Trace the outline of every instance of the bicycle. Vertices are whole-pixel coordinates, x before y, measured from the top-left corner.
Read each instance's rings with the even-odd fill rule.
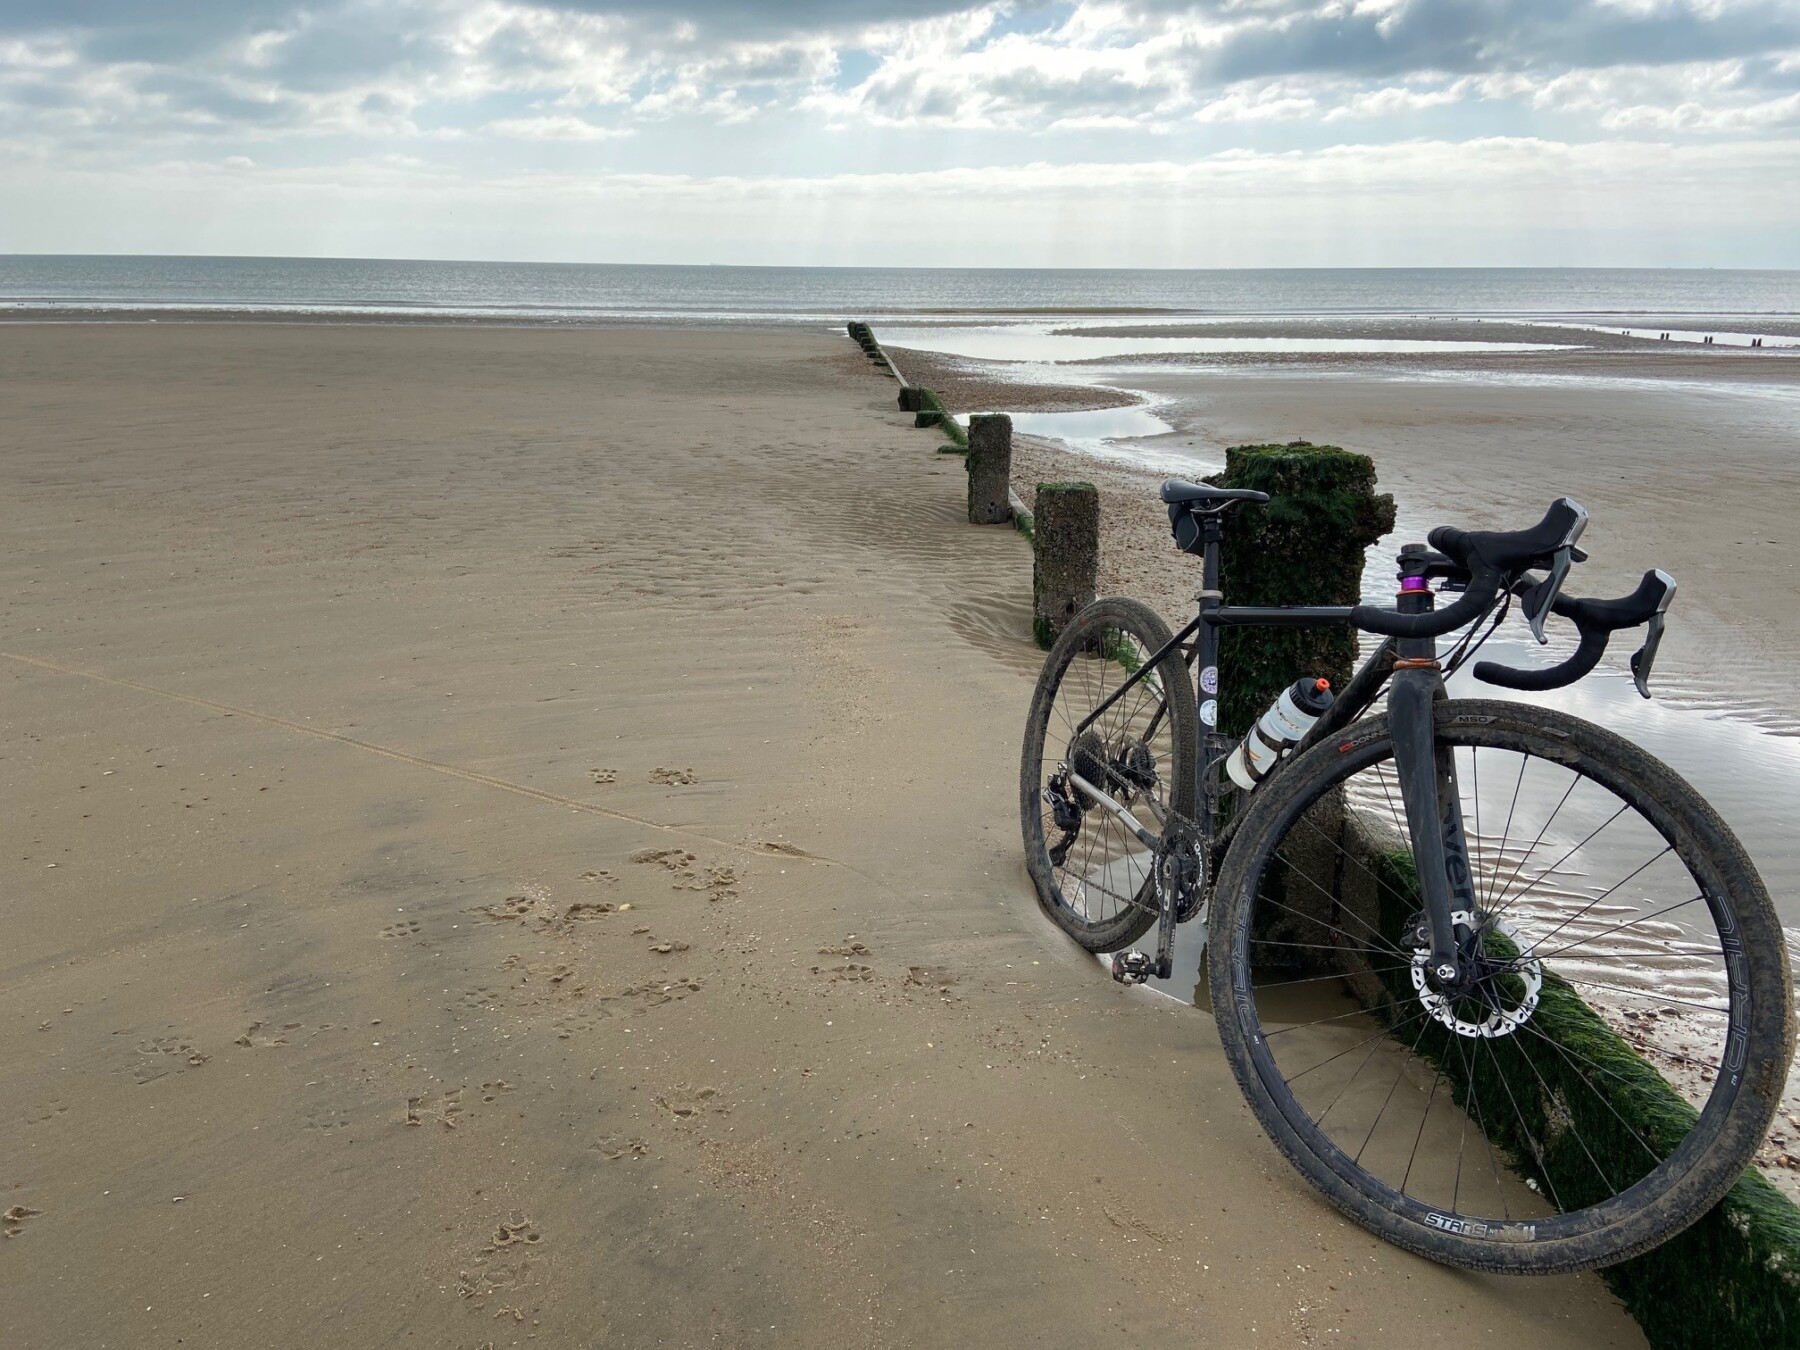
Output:
[[[1565,497],[1529,530],[1481,534],[1442,526],[1399,552],[1396,606],[1232,607],[1218,591],[1224,512],[1269,500],[1264,493],[1169,480],[1161,490],[1179,546],[1203,559],[1197,616],[1177,634],[1138,601],[1101,598],[1076,615],[1050,651],[1033,697],[1020,774],[1027,866],[1046,913],[1126,984],[1170,977],[1176,926],[1206,923],[1205,976],[1224,1052],[1255,1116],[1304,1178],[1350,1218],[1397,1245],[1447,1265],[1546,1274],[1613,1263],[1662,1243],[1715,1205],[1750,1163],[1775,1114],[1794,1050],[1792,983],[1783,931],[1755,868],[1724,822],[1680,776],[1610,730],[1524,701],[1448,698],[1444,679],[1472,658],[1517,602],[1539,641],[1552,613],[1574,623],[1581,641],[1566,661],[1536,671],[1477,661],[1477,678],[1521,691],[1558,689],[1591,673],[1616,631],[1648,628],[1630,669],[1644,698],[1676,583],[1652,570],[1632,595],[1605,602],[1563,594],[1588,514]],[[1308,731],[1246,789],[1220,770],[1237,741],[1216,731],[1219,633],[1223,627],[1346,624],[1382,640]],[[1153,951],[1129,949],[1155,927]],[[1467,629],[1443,654],[1436,639]]]

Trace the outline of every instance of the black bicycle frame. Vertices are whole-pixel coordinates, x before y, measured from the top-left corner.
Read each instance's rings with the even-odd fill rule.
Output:
[[[1432,708],[1447,695],[1436,655],[1436,638],[1386,638],[1297,746],[1289,759],[1358,719],[1390,681],[1389,714],[1395,762],[1409,826],[1431,940],[1431,966],[1440,979],[1453,980],[1459,964],[1452,913],[1476,909],[1453,754],[1436,743]],[[1202,514],[1203,571],[1196,618],[1140,664],[1137,670],[1075,728],[1079,735],[1174,651],[1192,639],[1183,664],[1197,665],[1201,712],[1196,761],[1197,826],[1207,848],[1218,838],[1217,799],[1205,786],[1234,746],[1216,735],[1219,631],[1223,627],[1316,627],[1354,622],[1352,606],[1261,607],[1224,605],[1219,576],[1222,523],[1217,512]],[[1434,593],[1425,587],[1403,589],[1396,604],[1400,613],[1427,613],[1435,607]],[[1174,928],[1172,906],[1163,907],[1157,972],[1164,977]],[[1152,736],[1163,713],[1159,710],[1144,736]]]

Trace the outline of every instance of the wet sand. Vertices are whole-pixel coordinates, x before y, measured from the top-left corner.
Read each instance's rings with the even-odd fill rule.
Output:
[[[790,333],[189,324],[0,327],[3,749],[5,959],[0,987],[0,1192],[17,1234],[0,1241],[8,1345],[595,1345],[1088,1345],[1120,1334],[1141,1345],[1379,1344],[1456,1334],[1467,1345],[1633,1346],[1642,1337],[1593,1277],[1527,1283],[1450,1273],[1367,1238],[1310,1195],[1247,1117],[1206,1016],[1116,985],[1038,916],[1018,859],[1016,744],[1038,656],[1028,643],[1029,555],[1013,531],[964,525],[962,468],[893,410],[893,390],[842,339]]]

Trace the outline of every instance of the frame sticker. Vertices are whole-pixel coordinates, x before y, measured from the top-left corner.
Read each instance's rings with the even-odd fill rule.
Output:
[[[1199,713],[1201,722],[1208,727],[1216,727],[1217,719],[1217,701],[1213,699],[1208,699],[1200,706]]]
[[[1210,665],[1202,669],[1200,676],[1200,687],[1203,692],[1210,695],[1217,695],[1219,679],[1217,666]]]

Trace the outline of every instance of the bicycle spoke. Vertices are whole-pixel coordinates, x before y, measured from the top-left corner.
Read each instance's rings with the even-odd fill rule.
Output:
[[[1561,922],[1539,938],[1540,942],[1548,940],[1590,911],[1618,890],[1622,886],[1631,881],[1673,850],[1666,845],[1663,850],[1641,865],[1631,873],[1596,896],[1578,911],[1565,917]],[[1628,808],[1620,807],[1621,813]]]
[[[1285,837],[1264,846],[1264,874],[1281,880],[1255,892],[1250,984],[1263,1052],[1294,1098],[1292,1122],[1339,1144],[1334,1169],[1409,1198],[1484,1222],[1514,1222],[1519,1215],[1587,1213],[1654,1174],[1675,1144],[1656,1145],[1620,1094],[1642,1091],[1649,1071],[1699,1102],[1722,1096],[1725,1023],[1733,995],[1718,984],[1724,957],[1707,919],[1707,889],[1688,881],[1692,868],[1660,829],[1640,837],[1631,798],[1558,752],[1565,779],[1531,770],[1532,746],[1497,749],[1467,733],[1448,742],[1459,764],[1464,810],[1475,828],[1468,846],[1486,919],[1519,916],[1480,984],[1454,997],[1477,1000],[1432,1011],[1413,992],[1412,950],[1395,941],[1394,923],[1420,906],[1416,890],[1368,851],[1387,846],[1340,812],[1404,821],[1388,752],[1340,771],[1284,816]],[[1587,1001],[1588,1016],[1616,1022],[1622,1000],[1644,999],[1688,1020],[1636,1022],[1628,1041],[1649,1067],[1607,1063],[1599,1044],[1563,1035],[1563,1003],[1544,994],[1498,1036],[1458,1032],[1457,1018],[1483,1028],[1495,1012],[1519,1006],[1510,984],[1557,960],[1552,985]],[[1509,1170],[1526,1179],[1541,1199],[1523,1203]]]
[[[1493,888],[1506,854],[1506,845],[1510,838],[1510,830],[1515,814],[1525,772],[1532,757],[1527,753],[1521,757],[1519,770],[1513,791],[1501,840],[1496,853],[1496,868],[1487,891],[1482,898],[1482,909],[1492,910],[1493,898]]]
[[[1438,1086],[1443,1077],[1441,1069],[1435,1073],[1425,1109],[1421,1116],[1419,1126],[1399,1188],[1402,1194],[1407,1194],[1407,1186],[1430,1115]]]
[[[1519,961],[1545,961],[1630,928],[1639,923],[1651,920],[1705,899],[1705,895],[1696,895],[1686,900],[1681,901],[1607,929],[1603,932],[1594,934],[1549,952],[1541,952],[1535,947],[1528,953],[1520,955]]]

